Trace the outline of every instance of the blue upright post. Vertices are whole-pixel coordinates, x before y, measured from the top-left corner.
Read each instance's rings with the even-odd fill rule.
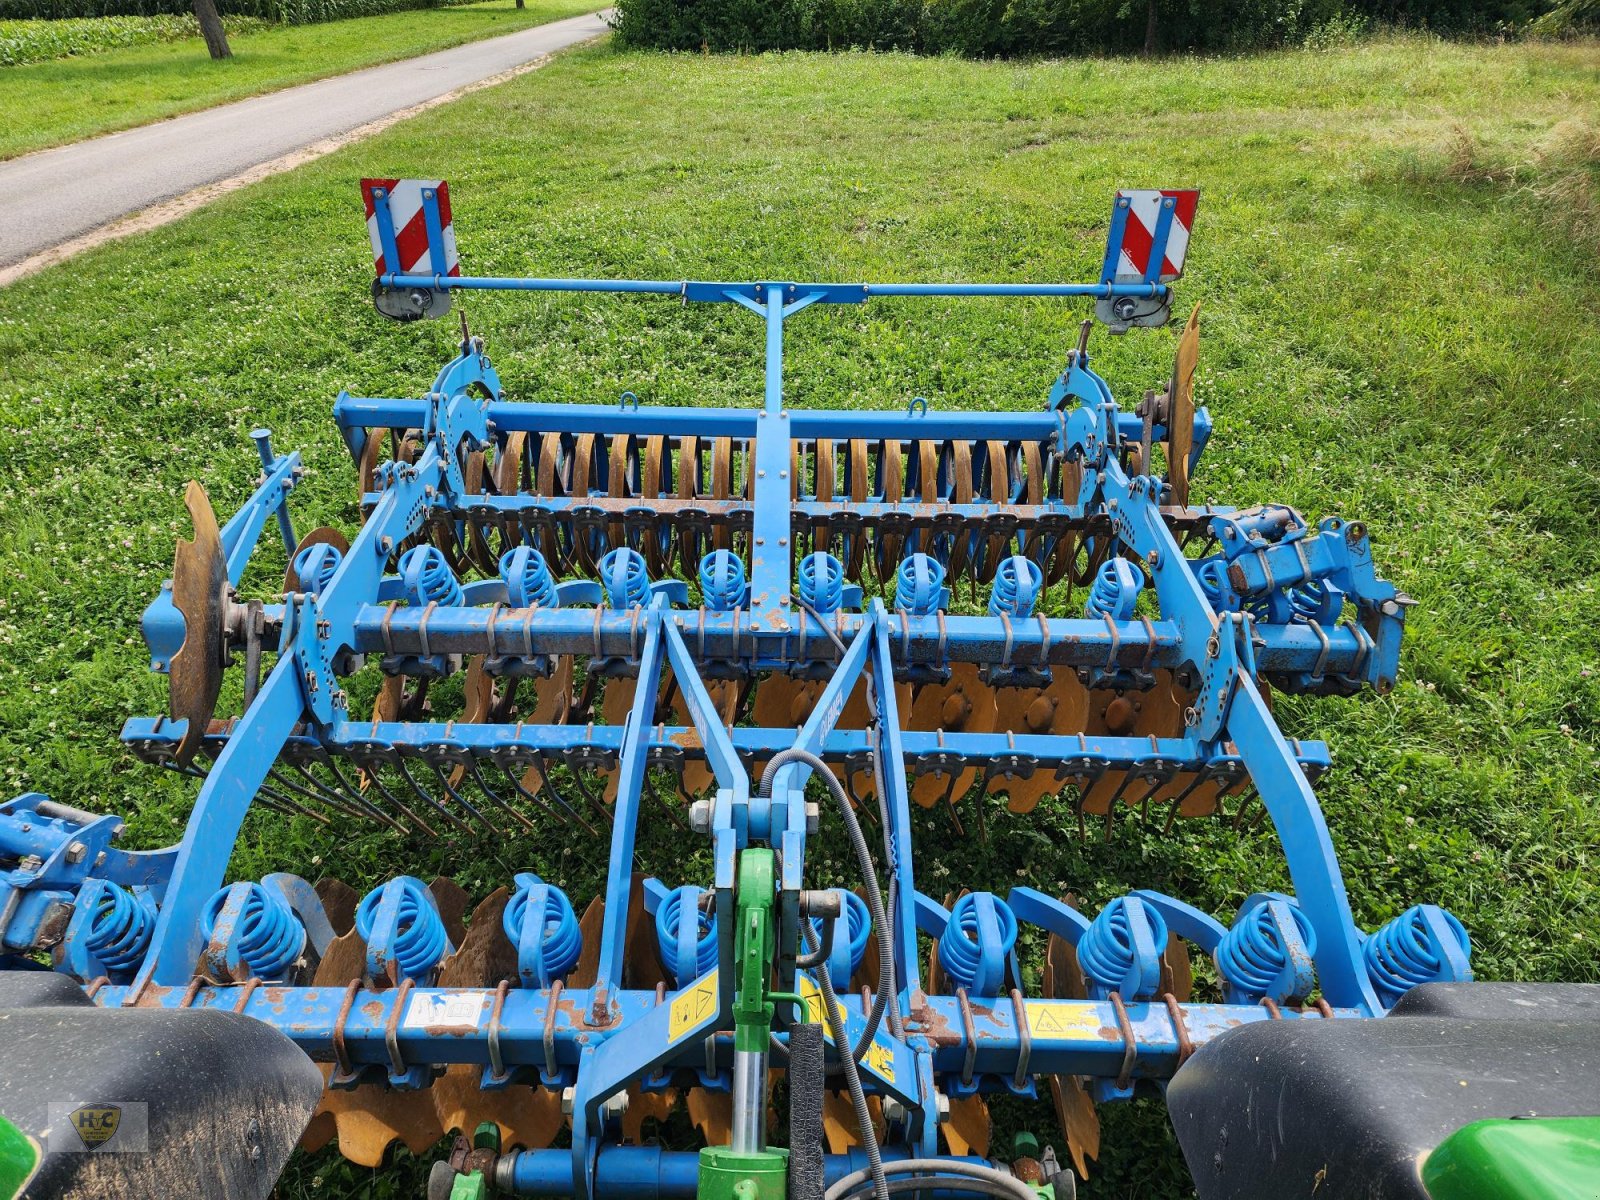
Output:
[[[758,640],[790,632],[790,510],[791,488],[790,420],[784,403],[783,378],[785,295],[783,284],[764,284],[765,352],[765,396],[757,421],[755,456],[754,516],[751,553],[751,624]]]

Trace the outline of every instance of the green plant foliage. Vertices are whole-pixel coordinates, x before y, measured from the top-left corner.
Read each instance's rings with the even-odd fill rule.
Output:
[[[13,66],[59,58],[97,54],[120,48],[182,40],[199,36],[199,25],[192,15],[162,15],[150,17],[106,17],[53,20],[0,20],[0,67]],[[232,17],[225,22],[231,36],[261,27],[262,23],[256,19]]]
[[[1570,32],[1594,21],[1593,0],[1411,0],[792,0],[617,0],[617,27],[625,44],[665,49],[755,52],[776,49],[831,49],[862,48],[976,56],[1045,55],[1092,52],[1204,50],[1237,51],[1310,42],[1318,46],[1345,42],[1375,25],[1468,34],[1514,35],[1554,8],[1544,20],[1549,32]]]

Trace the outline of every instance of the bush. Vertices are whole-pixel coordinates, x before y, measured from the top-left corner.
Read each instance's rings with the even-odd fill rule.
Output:
[[[1505,34],[1523,29],[1547,12],[1569,10],[1576,15],[1563,26],[1580,27],[1600,0],[616,0],[618,39],[628,45],[665,49],[757,52],[769,50],[863,48],[982,56],[1134,51],[1144,48],[1153,9],[1156,50],[1233,51],[1310,43],[1314,48],[1352,41],[1376,24],[1433,29],[1440,32]]]
[[[141,17],[124,16],[46,20],[22,20],[0,21],[0,67],[13,66],[65,57],[87,55],[123,47],[180,40],[199,36],[198,24],[191,14]],[[227,23],[229,33],[243,32],[263,23],[252,18],[228,18]]]

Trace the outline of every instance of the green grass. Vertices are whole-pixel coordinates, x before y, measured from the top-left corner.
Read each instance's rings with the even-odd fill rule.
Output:
[[[492,0],[486,3],[410,11],[315,25],[269,27],[229,38],[234,57],[220,62],[209,60],[199,39],[131,47],[88,56],[0,69],[0,159],[143,124],[195,110],[580,14],[595,9],[587,0],[531,0],[520,10],[508,0]]]
[[[354,476],[328,413],[335,394],[417,395],[450,351],[453,323],[398,328],[373,313],[355,179],[376,172],[449,177],[465,267],[478,272],[678,278],[1079,279],[1097,269],[1110,190],[1118,184],[1198,183],[1204,191],[1182,303],[1205,303],[1199,393],[1218,425],[1195,494],[1239,505],[1273,500],[1369,521],[1381,570],[1420,603],[1411,611],[1401,686],[1387,698],[1277,702],[1287,732],[1330,742],[1337,769],[1320,789],[1359,920],[1370,929],[1415,901],[1445,903],[1467,923],[1482,978],[1600,980],[1600,895],[1595,884],[1600,698],[1600,404],[1600,297],[1581,204],[1549,223],[1542,193],[1582,196],[1595,164],[1572,114],[1598,111],[1595,45],[1475,47],[1406,40],[1246,59],[995,64],[875,56],[669,57],[591,49],[229,197],[165,229],[97,251],[9,288],[0,315],[0,647],[0,789],[34,787],[84,807],[125,812],[136,844],[153,846],[179,833],[193,789],[121,754],[114,735],[125,715],[161,711],[163,682],[148,673],[137,621],[187,530],[180,489],[193,476],[231,513],[258,474],[247,430],[265,424],[311,468],[296,498],[301,524],[355,525]],[[795,405],[1027,408],[1041,403],[1083,312],[1050,302],[883,301],[861,309],[813,311],[790,325],[789,392]],[[516,397],[607,404],[629,388],[647,405],[756,403],[760,330],[748,314],[644,300],[475,296],[466,305]],[[1272,834],[1187,822],[1170,837],[1123,820],[1108,841],[1079,842],[1068,818],[1048,804],[1026,820],[991,812],[988,844],[954,837],[940,813],[918,814],[921,885],[929,892],[1031,883],[1100,905],[1131,886],[1154,886],[1226,917],[1248,891],[1287,885]],[[401,868],[450,872],[478,894],[528,868],[567,885],[580,907],[602,886],[604,850],[564,830],[493,848],[469,841],[398,848],[385,835],[321,829],[254,813],[233,861],[240,878],[286,868],[367,885]],[[1106,1111],[1106,1149],[1089,1196],[1183,1196],[1186,1177],[1159,1107]],[[1126,404],[1166,375],[1171,331],[1093,338],[1096,364]],[[294,1167],[284,1195],[398,1195],[413,1174],[354,1170],[323,1156]],[[676,882],[706,878],[705,852],[651,821],[637,863]],[[850,879],[838,842],[821,840],[813,882]],[[1002,1105],[1001,1127],[1053,1128],[1045,1106]]]

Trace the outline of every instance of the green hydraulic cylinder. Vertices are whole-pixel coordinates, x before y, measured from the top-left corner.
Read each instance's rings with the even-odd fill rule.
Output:
[[[704,1148],[700,1155],[697,1200],[784,1200],[787,1188],[787,1150],[765,1147],[767,1052],[777,999],[768,988],[777,940],[774,919],[776,892],[775,856],[769,848],[750,848],[740,855],[736,896],[733,1103],[731,1146]]]

